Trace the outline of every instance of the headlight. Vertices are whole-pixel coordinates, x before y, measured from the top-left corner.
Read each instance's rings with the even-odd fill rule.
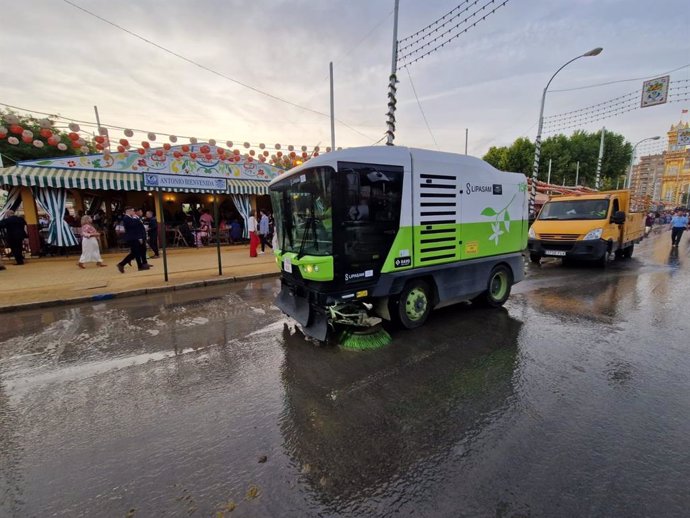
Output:
[[[528,231],[528,237],[534,239],[536,239],[536,234],[532,227],[530,227]]]
[[[600,239],[602,234],[603,230],[602,228],[598,228],[592,230],[585,235],[584,240],[593,240]]]
[[[314,266],[310,264],[309,264],[305,266],[305,269],[307,273],[312,273],[314,270]]]

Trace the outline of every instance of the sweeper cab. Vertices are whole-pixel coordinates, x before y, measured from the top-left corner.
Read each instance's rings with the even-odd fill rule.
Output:
[[[300,324],[304,333],[319,340],[326,340],[328,333],[342,326],[367,329],[383,320],[394,321],[406,328],[416,328],[423,324],[433,308],[464,300],[495,307],[503,305],[510,293],[512,285],[523,278],[522,250],[526,247],[528,234],[528,196],[526,178],[523,174],[501,172],[482,160],[469,156],[402,147],[379,146],[355,148],[320,155],[274,179],[270,185],[278,242],[276,257],[281,270],[281,289],[276,302],[281,310]]]

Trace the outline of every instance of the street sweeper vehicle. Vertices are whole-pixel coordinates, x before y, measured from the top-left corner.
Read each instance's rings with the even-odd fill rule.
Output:
[[[463,155],[392,146],[354,148],[320,155],[274,179],[269,186],[274,212],[278,241],[276,257],[281,270],[281,290],[276,301],[280,309],[299,323],[305,335],[324,341],[330,331],[345,330],[350,338],[359,332],[361,345],[366,343],[367,331],[385,319],[409,329],[421,326],[434,308],[465,300],[493,307],[504,305],[513,284],[522,280],[524,263],[521,253],[526,247],[528,227],[528,195],[525,175],[499,171],[480,159]]]

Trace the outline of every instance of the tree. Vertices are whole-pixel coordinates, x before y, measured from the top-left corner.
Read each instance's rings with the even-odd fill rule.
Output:
[[[54,146],[47,143],[47,139],[40,135],[41,127],[38,120],[28,115],[22,115],[11,112],[0,112],[0,127],[9,129],[12,125],[6,118],[11,115],[15,115],[19,120],[18,125],[33,133],[32,141],[37,140],[43,143],[43,147],[36,147],[32,142],[26,143],[22,141],[21,135],[15,135],[10,132],[4,137],[0,139],[0,154],[2,154],[3,162],[6,167],[23,160],[31,160],[64,156],[72,156],[79,153],[72,146],[67,133],[53,127],[49,131],[68,147],[63,151]],[[85,146],[89,148],[89,152],[96,152],[90,140],[85,138]],[[11,144],[9,138],[14,137],[19,140],[18,144]]]
[[[601,136],[601,132],[590,133],[583,131],[576,131],[570,137],[560,134],[545,139],[542,144],[539,168],[539,180],[547,181],[549,160],[552,161],[551,183],[574,185],[576,176],[577,164],[579,160],[579,175],[578,184],[593,187],[595,183],[596,171]],[[509,147],[491,147],[483,158],[500,170],[518,172],[531,176],[534,154],[534,145],[527,139],[521,136]],[[606,131],[604,142],[604,153],[601,174],[603,188],[615,187],[616,179],[625,174],[631,157],[632,147],[622,135]]]

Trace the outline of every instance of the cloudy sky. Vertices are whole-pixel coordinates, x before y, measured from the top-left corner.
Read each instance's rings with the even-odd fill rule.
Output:
[[[331,140],[328,116],[329,106],[328,62],[334,61],[336,119],[336,144],[343,147],[374,144],[385,132],[387,82],[390,66],[394,0],[69,0],[157,44],[219,73],[210,72],[153,46],[78,9],[63,0],[0,0],[3,22],[0,34],[0,61],[3,70],[0,103],[92,121],[94,105],[98,105],[103,123],[204,138],[326,147]],[[633,141],[664,132],[681,118],[681,108],[690,108],[690,81],[690,4],[685,0],[509,0],[506,5],[439,50],[399,72],[396,144],[464,152],[465,128],[469,128],[469,153],[482,156],[491,145],[506,145],[521,135],[534,139],[541,92],[552,73],[570,59],[600,45],[604,50],[600,56],[579,59],[558,74],[547,97],[546,117],[600,103],[639,90],[643,79],[670,72],[680,102],[632,111],[603,121],[586,124],[579,129],[596,130],[603,125]],[[400,0],[399,39],[406,38],[462,3],[468,14],[489,0]],[[314,111],[300,109],[237,84],[233,80]],[[427,128],[412,88],[413,83],[428,122]],[[615,81],[610,85],[555,92]],[[443,29],[449,29],[466,16],[461,16]],[[497,0],[484,13],[503,1]]]

